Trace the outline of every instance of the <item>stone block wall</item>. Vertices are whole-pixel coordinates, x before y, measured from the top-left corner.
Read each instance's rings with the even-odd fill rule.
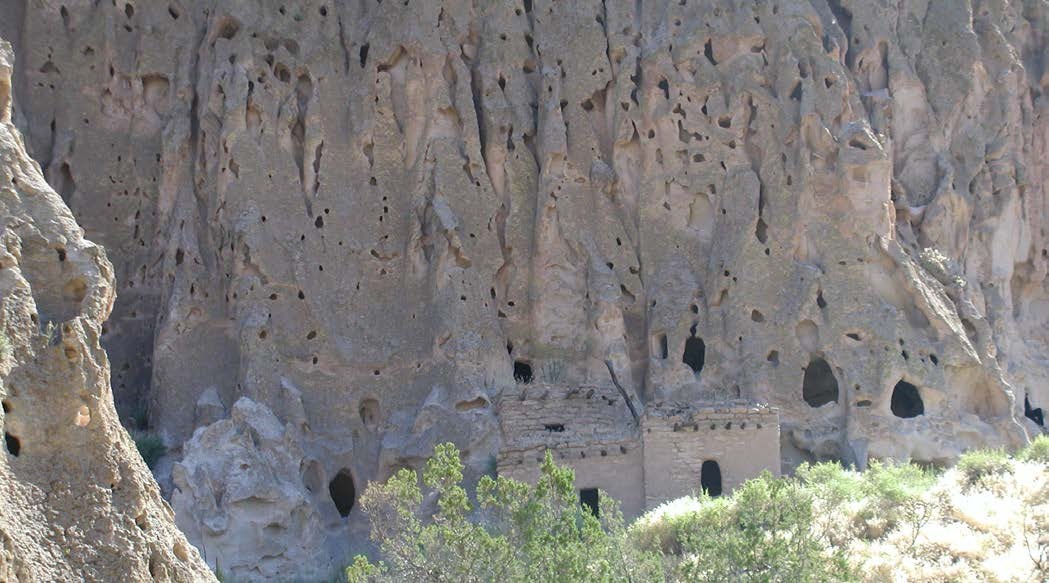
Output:
[[[644,491],[644,466],[642,449],[636,439],[586,444],[565,444],[550,448],[557,464],[571,467],[575,472],[577,489],[598,488],[619,501],[624,515],[628,519],[639,516],[646,509]],[[534,484],[539,476],[539,468],[546,450],[543,445],[524,450],[505,452],[500,455],[497,470],[499,475]]]
[[[723,490],[726,494],[747,479],[758,476],[764,469],[779,475],[780,462],[779,411],[769,407],[743,404],[672,409],[656,407],[650,409],[642,420],[641,429],[644,448],[645,508],[652,508],[666,501],[700,491],[702,467],[706,460],[716,461],[720,469]]]
[[[614,387],[584,386],[570,388],[563,386],[540,384],[522,387],[520,391],[503,396],[499,403],[499,414],[504,443],[518,449],[541,445],[553,447],[566,443],[593,443],[619,440],[636,435],[636,424],[622,396]]]

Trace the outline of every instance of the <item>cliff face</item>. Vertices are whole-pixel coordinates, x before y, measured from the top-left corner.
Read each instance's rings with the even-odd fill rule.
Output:
[[[120,298],[102,339],[114,363],[114,397],[127,415],[147,401],[149,423],[175,449],[238,402],[293,436],[297,460],[266,454],[273,442],[244,440],[250,455],[193,446],[174,476],[187,516],[244,516],[265,476],[301,476],[288,495],[308,501],[298,518],[272,523],[282,537],[318,536],[332,546],[330,562],[365,531],[357,508],[344,520],[327,487],[341,474],[357,489],[423,458],[437,441],[456,441],[474,472],[490,471],[500,439],[493,401],[516,380],[611,386],[612,376],[640,403],[735,399],[767,401],[780,409],[784,468],[806,459],[896,457],[943,464],[967,447],[1018,444],[1038,428],[1036,410],[1049,404],[1045,159],[1046,4],[1032,0],[672,0],[466,2],[278,0],[26,3],[2,0],[0,14],[25,66],[13,85],[30,147],[81,224],[114,258]],[[260,537],[266,525],[228,519],[194,537]],[[205,460],[210,453],[257,460],[235,476]],[[234,416],[211,433],[253,436],[252,422]],[[257,557],[230,551],[245,574]],[[220,484],[237,483],[244,497],[229,498]],[[266,554],[294,571],[297,557]]]
[[[114,300],[113,268],[102,249],[84,238],[68,208],[44,180],[38,165],[27,156],[22,139],[10,120],[12,56],[10,45],[0,40],[0,405],[0,426],[4,439],[0,460],[0,581],[201,581],[214,580],[198,554],[174,525],[174,516],[125,430],[120,426],[110,390],[109,362],[98,340]]]

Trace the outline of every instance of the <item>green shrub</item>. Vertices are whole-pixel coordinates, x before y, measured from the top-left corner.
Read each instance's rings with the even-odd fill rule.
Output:
[[[1042,434],[1034,438],[1028,446],[1021,450],[1017,456],[1019,460],[1044,463],[1049,463],[1049,436]]]
[[[986,477],[994,475],[1011,474],[1013,470],[1009,456],[1002,450],[975,450],[967,452],[960,457],[956,466],[966,484],[970,486],[976,485]]]
[[[910,528],[907,532],[910,546],[914,546],[921,529],[933,519],[941,509],[941,502],[939,498],[924,496],[937,481],[937,473],[913,464],[884,462],[874,460],[862,475],[863,480],[864,502],[863,509],[856,515],[862,526],[860,533],[868,538],[874,538],[899,527]]]
[[[898,514],[906,504],[920,497],[936,482],[936,474],[913,464],[886,462],[874,460],[869,465],[868,469],[861,474],[863,494],[869,505],[874,506],[879,514]]]
[[[133,435],[134,442],[141,456],[149,468],[152,470],[157,461],[166,453],[166,447],[160,437],[154,434],[148,433],[139,433]]]
[[[729,503],[730,498],[711,498],[704,492],[694,496],[689,496],[670,501],[645,514],[628,529],[627,534],[632,544],[642,550],[656,552],[666,555],[679,555],[683,553],[682,543],[688,534],[698,531],[702,526],[715,520]]]
[[[729,503],[711,506],[711,512],[698,516],[684,536],[682,546],[686,559],[678,566],[677,579],[689,581],[798,581],[846,581],[855,577],[842,551],[831,550],[814,526],[813,496],[799,480],[774,477],[766,472],[761,477],[747,482],[737,489]]]
[[[819,499],[831,506],[845,502],[860,499],[864,494],[864,483],[861,475],[856,472],[846,470],[841,464],[834,462],[826,462],[813,465],[805,463],[798,467],[795,473],[796,478]]]

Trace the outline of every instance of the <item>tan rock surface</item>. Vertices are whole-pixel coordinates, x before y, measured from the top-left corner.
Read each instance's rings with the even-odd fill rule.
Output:
[[[174,467],[173,478],[175,489],[171,503],[176,511],[176,522],[193,544],[202,549],[210,564],[235,581],[258,580],[329,580],[329,566],[342,560],[350,537],[326,537],[325,527],[333,530],[344,529],[328,490],[314,469],[305,465],[301,443],[303,427],[284,426],[267,407],[243,396],[234,406],[230,417],[198,430],[184,446],[185,460]],[[323,524],[318,507],[329,511],[326,515],[336,517]]]
[[[103,341],[114,363],[117,404],[129,415],[147,400],[150,423],[174,450],[244,396],[269,409],[283,426],[305,423],[298,445],[318,484],[347,471],[358,489],[426,456],[436,441],[455,440],[474,474],[490,470],[502,439],[493,404],[514,381],[514,361],[544,383],[611,387],[610,375],[640,402],[745,399],[778,408],[784,470],[805,459],[893,457],[945,464],[967,447],[1020,444],[1041,427],[1023,414],[1049,405],[1049,294],[1046,290],[1046,37],[1049,6],[1032,0],[632,0],[406,1],[258,0],[151,2],[0,2],[0,33],[16,33],[23,66],[14,86],[28,143],[90,237],[105,245],[114,261],[121,295]],[[316,500],[321,538],[357,545],[365,532],[358,508],[342,522],[329,500]],[[295,420],[285,403],[288,386],[302,393],[302,420]]]
[[[113,269],[102,248],[85,239],[71,212],[45,181],[38,165],[27,156],[21,136],[10,121],[12,52],[9,44],[0,40],[0,404],[0,426],[4,439],[0,453],[0,581],[214,581],[197,552],[174,525],[174,516],[128,434],[119,424],[109,385],[109,363],[98,339],[114,301]]]

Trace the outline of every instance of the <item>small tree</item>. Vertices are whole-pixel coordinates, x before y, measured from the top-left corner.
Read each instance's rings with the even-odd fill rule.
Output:
[[[361,506],[371,520],[371,539],[377,543],[386,560],[374,565],[359,555],[346,572],[350,583],[385,581],[479,582],[498,581],[510,582],[543,581],[585,582],[661,581],[661,566],[658,555],[639,551],[625,542],[622,516],[614,502],[602,494],[599,499],[599,519],[579,506],[572,470],[557,466],[548,451],[541,467],[539,481],[533,486],[507,478],[483,477],[478,484],[476,509],[461,484],[463,467],[457,449],[451,444],[438,445],[423,474],[423,484],[437,496],[437,511],[430,521],[420,518],[423,494],[414,471],[403,469],[384,484],[372,484],[361,498]]]

